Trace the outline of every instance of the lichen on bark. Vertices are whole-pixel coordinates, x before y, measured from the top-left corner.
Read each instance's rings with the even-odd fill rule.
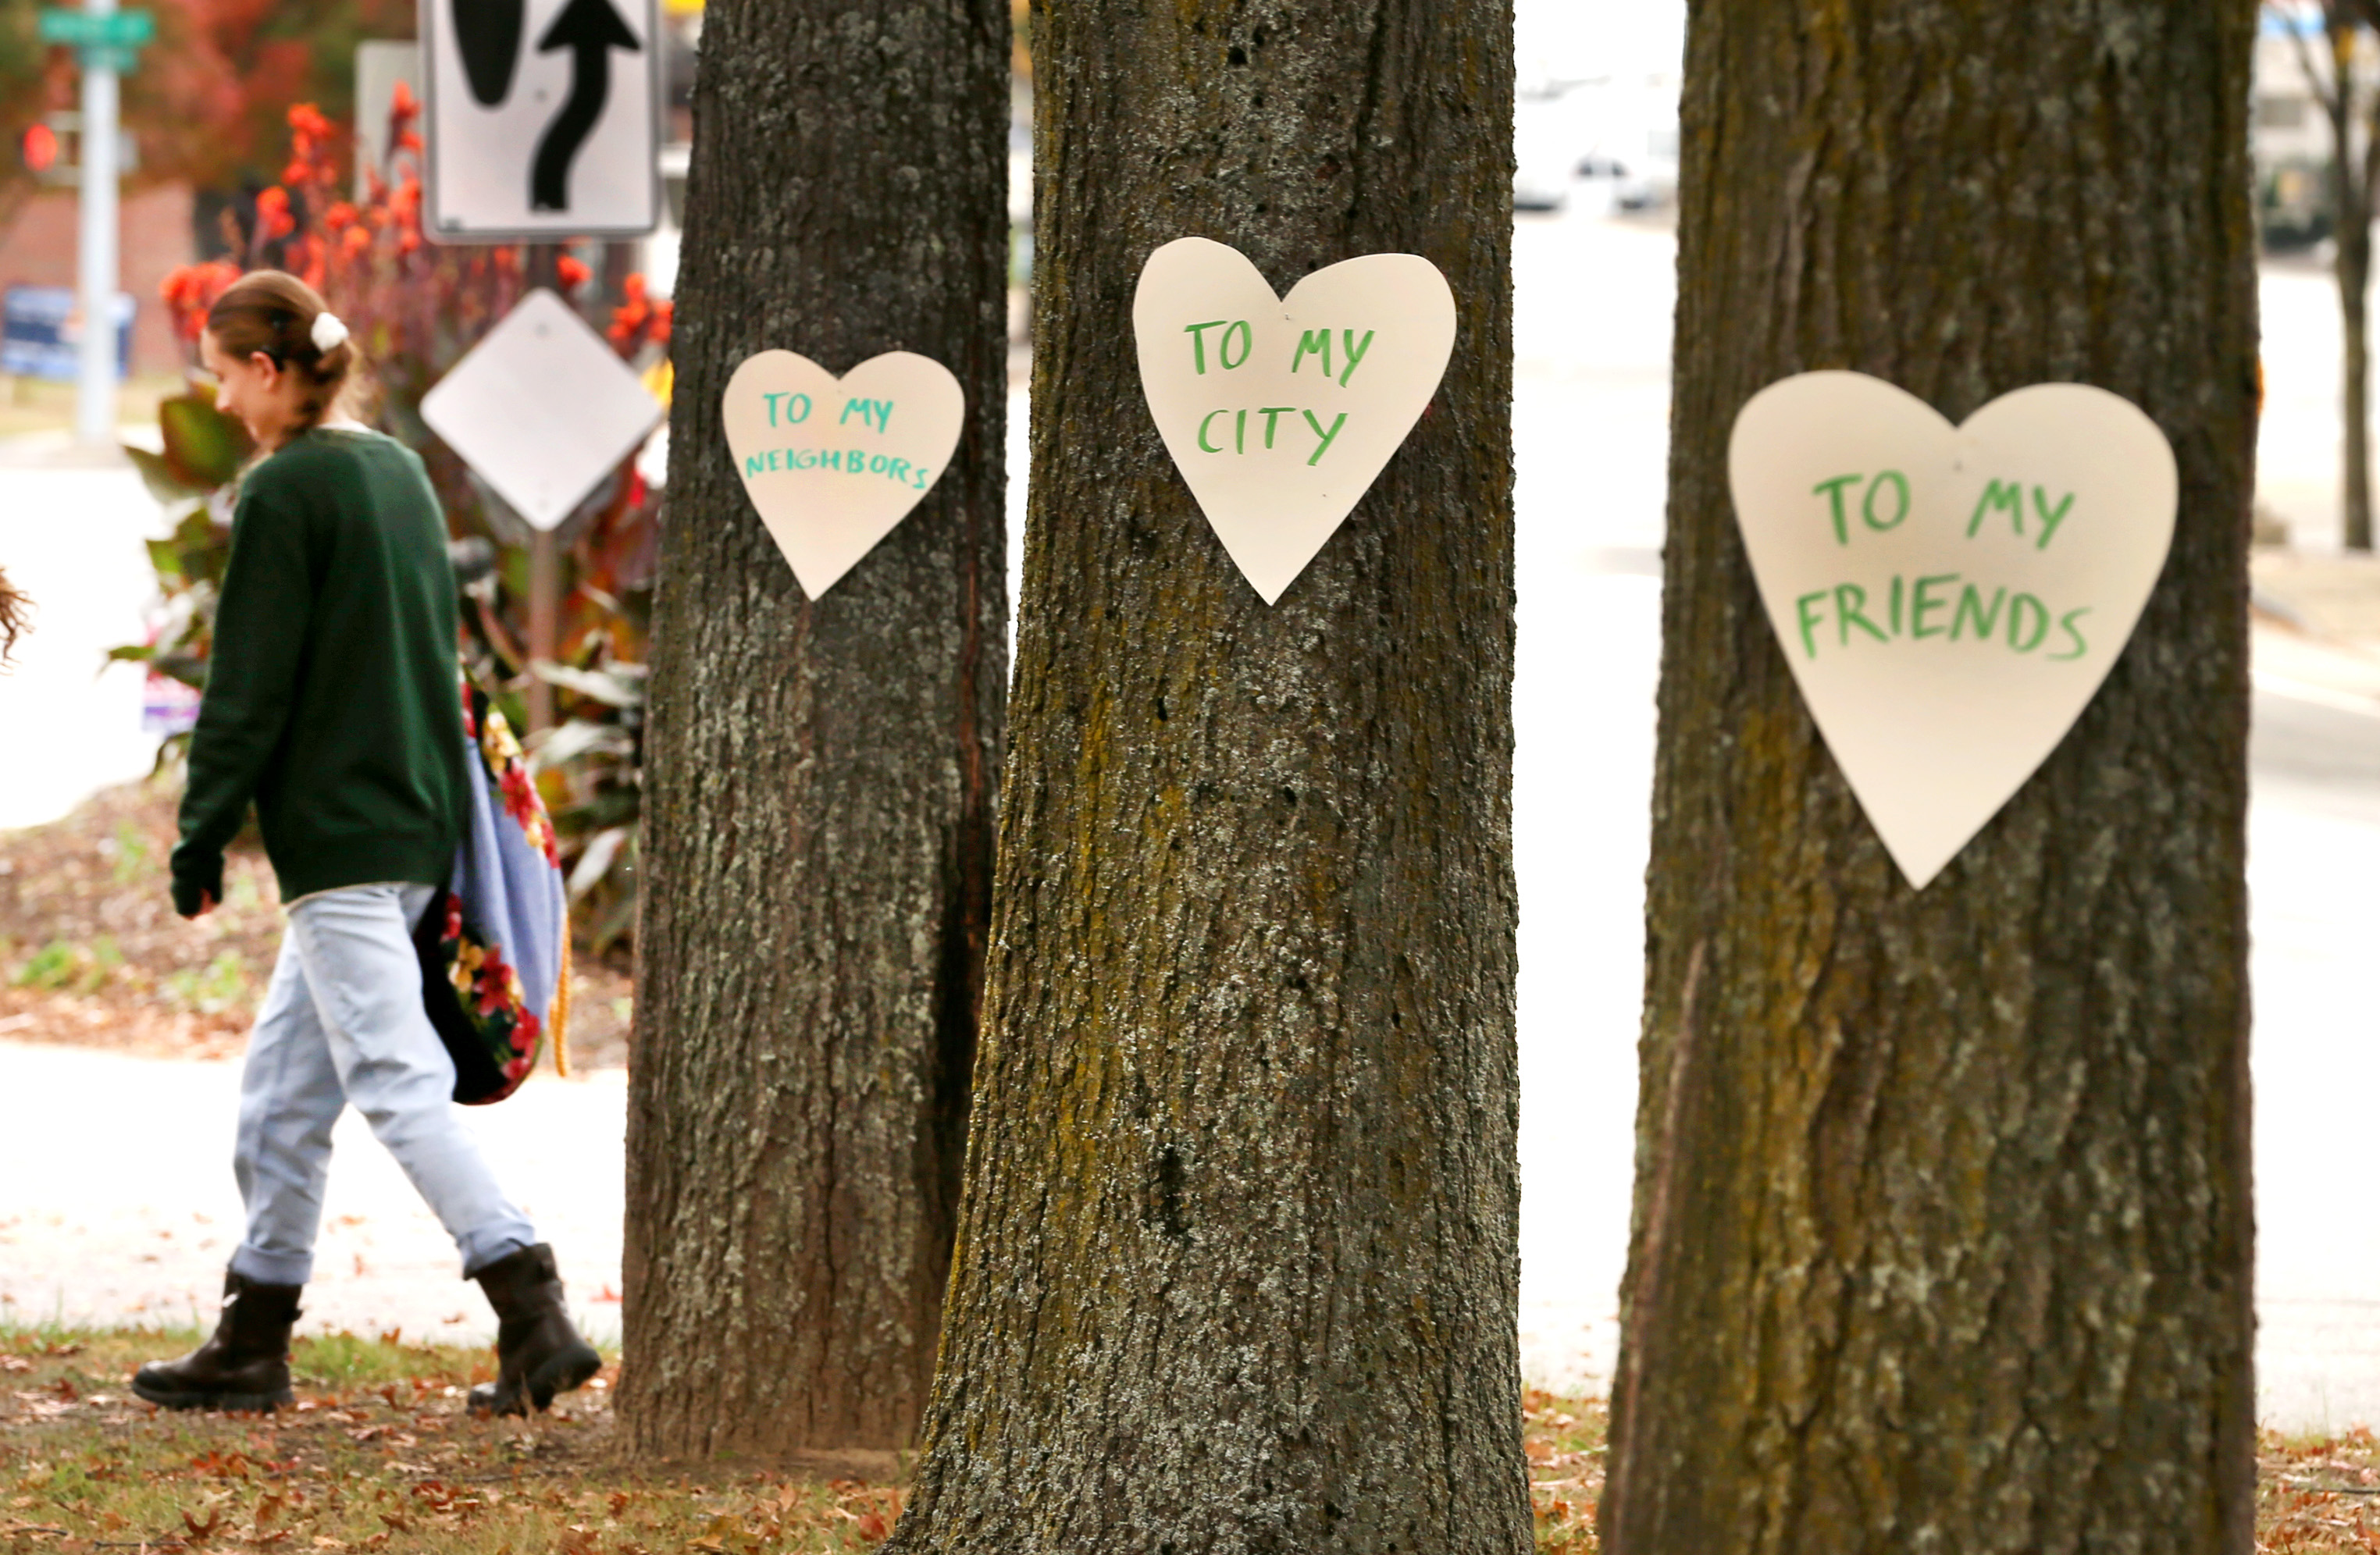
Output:
[[[1614,1555],[2119,1550],[2245,1554],[2253,1542],[2246,931],[2247,544],[2258,376],[2247,128],[2251,1],[2038,0],[1983,6],[1852,0],[1693,0],[1687,61],[1674,406],[1635,1214],[1602,1537]],[[1854,368],[1902,384],[1955,420],[2029,382],[2094,382],[2140,404],[2175,444],[2182,492],[2171,558],[2129,647],[2063,745],[1923,894],[1900,879],[1806,714],[1756,595],[1726,491],[1728,430],[1753,392],[1795,371]]]
[[[1511,759],[1512,610],[1509,10],[1479,0],[1070,2],[1033,12],[1038,123],[1034,467],[985,1032],[959,1250],[925,1454],[893,1551],[1519,1552],[1531,1541],[1519,1418]],[[1140,266],[1160,244],[1191,235],[1233,244],[1281,291],[1318,268],[1367,251],[1419,252],[1448,273],[1462,316],[1453,365],[1429,411],[1348,522],[1272,609],[1237,574],[1175,471],[1142,402],[1130,317]]]
[[[930,1376],[954,1219],[985,936],[1005,674],[1006,146],[1009,18],[1000,0],[712,0],[705,18],[674,356],[677,369],[647,750],[640,972],[631,1076],[622,1423],[638,1453],[667,1455],[900,1447],[912,1442]],[[770,347],[800,351],[837,374],[890,349],[916,350],[951,368],[967,396],[965,427],[953,462],[912,513],[820,600],[808,600],[741,490],[720,426],[721,392],[739,362]]]

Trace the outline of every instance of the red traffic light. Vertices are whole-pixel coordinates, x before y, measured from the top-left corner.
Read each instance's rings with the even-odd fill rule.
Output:
[[[20,155],[24,166],[35,175],[47,174],[58,164],[61,150],[58,134],[47,123],[37,123],[25,130],[20,138]]]

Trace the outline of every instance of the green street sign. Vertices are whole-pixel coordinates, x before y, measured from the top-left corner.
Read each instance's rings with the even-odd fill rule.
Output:
[[[103,52],[109,62],[126,61],[154,37],[154,16],[143,8],[96,14],[80,10],[51,7],[39,12],[39,37],[42,42],[74,46],[90,53]]]

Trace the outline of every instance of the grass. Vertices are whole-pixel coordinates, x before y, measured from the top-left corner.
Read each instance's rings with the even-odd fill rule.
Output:
[[[608,1395],[617,1364],[537,1421],[477,1421],[463,1409],[468,1387],[492,1376],[489,1352],[342,1333],[298,1340],[293,1356],[299,1403],[276,1416],[174,1415],[136,1400],[124,1383],[141,1360],[182,1353],[201,1339],[198,1329],[89,1330],[53,1323],[0,1328],[0,1553],[77,1555],[102,1550],[436,1551],[441,1555],[819,1555],[871,1549],[888,1535],[901,1502],[899,1465],[884,1453],[801,1465],[715,1464],[662,1468],[630,1462],[614,1445]],[[2380,1546],[2380,1440],[2362,1429],[2323,1438],[2265,1433],[2259,1438],[2258,1555],[2368,1555]],[[1525,1397],[1525,1437],[1538,1555],[1596,1555],[1595,1514],[1604,1478],[1606,1418],[1601,1404],[1532,1392]]]
[[[739,1464],[661,1473],[627,1463],[613,1449],[607,1393],[616,1367],[534,1422],[474,1420],[463,1408],[468,1387],[492,1375],[489,1352],[342,1334],[299,1339],[292,1354],[299,1403],[275,1416],[179,1415],[154,1410],[130,1394],[125,1381],[141,1360],[182,1353],[201,1338],[198,1330],[88,1331],[52,1324],[0,1330],[0,1552],[146,1550],[436,1551],[443,1555],[659,1555],[662,1551],[720,1555],[863,1550],[881,1541],[897,1513],[900,1491],[892,1483]]]
[[[0,375],[0,437],[65,430],[73,427],[77,389],[73,383]],[[159,399],[180,391],[184,381],[179,374],[143,371],[118,386],[118,424],[154,426]]]
[[[1592,1555],[1600,1548],[1595,1533],[1596,1512],[1604,1481],[1607,1415],[1601,1401],[1565,1399],[1534,1390],[1524,1396],[1524,1448],[1529,1464],[1536,1549],[1543,1555]]]

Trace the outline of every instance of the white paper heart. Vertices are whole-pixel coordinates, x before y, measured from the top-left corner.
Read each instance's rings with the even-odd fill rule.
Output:
[[[1861,373],[1818,372],[1782,380],[1752,398],[1733,427],[1729,468],[1737,517],[1766,609],[1815,720],[1872,823],[1912,886],[1923,889],[2047,758],[2095,693],[2129,640],[2168,553],[2179,502],[2177,468],[2168,440],[2141,410],[2112,393],[2079,384],[2037,384],[1992,402],[1957,428],[1919,398]]]
[[[908,514],[942,476],[964,428],[965,394],[956,379],[943,365],[911,352],[892,352],[860,363],[840,380],[804,356],[772,349],[747,358],[733,374],[723,397],[724,424],[730,451],[751,501],[810,599],[818,599]]]
[[[1451,356],[1457,322],[1452,294],[1439,270],[1418,255],[1378,254],[1349,259],[1307,275],[1282,299],[1238,250],[1208,239],[1184,237],[1156,249],[1141,272],[1133,313],[1146,399],[1170,453],[1228,553],[1268,604],[1275,602],[1339,526],[1406,437],[1435,392]]]

